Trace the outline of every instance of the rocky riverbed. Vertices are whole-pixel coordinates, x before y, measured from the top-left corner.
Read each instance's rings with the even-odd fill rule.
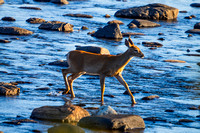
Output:
[[[125,68],[123,75],[136,99],[137,104],[133,107],[130,98],[123,87],[118,81],[111,77],[106,78],[105,100],[105,104],[110,106],[117,111],[118,114],[137,115],[141,116],[144,120],[146,129],[139,132],[199,132],[200,128],[200,40],[199,29],[200,15],[199,0],[188,1],[182,0],[166,0],[168,1],[156,0],[152,1],[146,0],[109,0],[105,2],[101,0],[70,0],[59,3],[54,0],[45,0],[49,2],[37,2],[40,0],[0,0],[0,81],[20,89],[15,96],[0,96],[0,132],[24,133],[29,132],[46,132],[63,125],[59,122],[55,122],[31,119],[30,117],[33,110],[45,106],[62,106],[68,100],[71,100],[72,104],[80,106],[88,111],[91,115],[95,113],[100,106],[100,85],[98,76],[84,75],[74,81],[74,91],[76,98],[70,99],[70,94],[61,95],[65,88],[61,70],[64,65],[48,65],[59,60],[65,63],[67,53],[72,50],[75,50],[77,46],[84,46],[103,47],[109,50],[110,54],[119,54],[124,52],[128,48],[123,44],[129,36],[145,55],[145,59],[133,58]],[[124,9],[129,9],[133,7],[141,7],[155,3],[159,3],[167,5],[176,9],[177,18],[172,20],[167,17],[159,17],[147,17],[147,13],[142,20],[130,18],[118,17],[114,14],[119,10]],[[112,39],[104,35],[99,38],[94,36],[95,31],[102,30],[110,24],[107,23],[118,23],[111,26],[118,29],[116,31],[117,39]],[[73,129],[77,131],[93,133],[102,132],[113,132],[87,129],[74,126]],[[147,26],[146,17],[151,24],[156,26]],[[156,18],[165,18],[163,21]],[[4,88],[1,83],[0,90]],[[72,127],[65,129],[71,130]]]

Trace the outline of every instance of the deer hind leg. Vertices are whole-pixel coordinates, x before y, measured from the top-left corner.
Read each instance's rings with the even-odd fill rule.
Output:
[[[71,98],[74,98],[75,96],[74,91],[73,93],[73,88],[72,84],[73,86],[73,81],[82,75],[86,73],[84,72],[81,72],[77,73],[73,73],[72,75],[68,76],[68,82],[71,92]]]
[[[132,104],[136,104],[136,103],[135,99],[130,90],[127,83],[126,82],[123,78],[121,74],[119,74],[115,76],[120,83],[125,87],[128,92],[129,95],[131,96]]]
[[[65,88],[66,86],[65,92],[64,90],[63,94],[67,94],[68,93],[70,89],[69,84],[67,80],[67,77],[66,77],[68,73],[70,73],[69,67],[68,69],[62,69],[62,72],[65,83]]]
[[[103,96],[104,98],[105,85],[105,77],[107,76],[103,75],[100,75],[100,79],[101,91],[101,105],[105,104],[104,103],[104,99]]]

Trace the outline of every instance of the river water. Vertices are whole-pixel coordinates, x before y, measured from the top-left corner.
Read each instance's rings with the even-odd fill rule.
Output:
[[[190,50],[189,54],[199,54],[195,51],[200,48],[200,36],[195,34],[189,38],[185,31],[193,28],[194,24],[200,21],[200,9],[190,7],[191,3],[200,2],[197,0],[190,1],[186,0],[150,0],[128,0],[124,1],[112,0],[103,1],[97,0],[69,1],[70,5],[58,5],[51,3],[45,3],[35,2],[31,0],[5,0],[5,4],[0,5],[0,18],[7,16],[13,17],[17,20],[13,22],[0,21],[0,26],[14,26],[24,28],[33,31],[35,34],[28,36],[20,36],[0,35],[0,39],[8,39],[12,41],[11,43],[0,44],[0,82],[10,82],[23,81],[31,83],[17,85],[21,88],[20,96],[10,97],[0,96],[0,131],[7,133],[23,133],[32,132],[36,129],[42,132],[47,132],[48,128],[52,127],[59,124],[50,122],[42,121],[38,123],[22,123],[22,125],[14,125],[4,124],[5,121],[15,120],[17,116],[29,118],[33,109],[39,107],[47,105],[51,106],[64,105],[63,96],[70,100],[70,95],[66,96],[61,95],[58,91],[63,91],[65,87],[61,71],[62,67],[48,65],[48,63],[58,60],[65,60],[67,52],[75,49],[75,45],[88,46],[98,46],[107,48],[111,54],[123,53],[127,49],[124,43],[125,38],[117,41],[115,40],[99,39],[86,34],[90,31],[95,31],[100,27],[104,27],[109,20],[121,20],[125,24],[120,26],[121,32],[129,32],[144,33],[146,36],[141,36],[131,37],[133,41],[141,50],[145,55],[145,59],[133,58],[125,68],[123,76],[132,91],[136,91],[135,96],[137,103],[133,108],[131,104],[130,96],[122,94],[126,90],[119,84],[117,80],[111,77],[106,78],[106,83],[105,95],[114,95],[114,98],[104,96],[105,104],[110,106],[115,109],[118,113],[139,115],[143,118],[152,117],[156,117],[166,121],[159,121],[153,122],[145,120],[146,128],[144,132],[191,132],[195,133],[200,131],[200,121],[199,117],[200,113],[198,110],[190,110],[189,107],[198,107],[200,104],[200,68],[197,64],[200,60],[199,56],[186,56],[188,48]],[[127,24],[131,22],[131,19],[118,18],[114,17],[114,13],[119,9],[149,4],[150,3],[160,3],[175,7],[180,10],[185,10],[189,13],[179,13],[177,21],[170,22],[162,21],[157,22],[162,27],[137,29],[128,29]],[[88,107],[100,107],[100,89],[99,78],[95,76],[84,75],[74,81],[74,90],[76,98],[72,100],[72,104],[84,103]],[[33,17],[43,18],[47,21],[57,20],[70,23],[74,25],[74,32],[70,33],[66,33],[54,31],[49,31],[38,29],[40,24],[29,24],[25,20]],[[158,42],[163,43],[163,47],[152,50],[142,45],[143,41]],[[94,16],[93,18],[77,18],[62,16],[67,13],[77,13],[88,14]],[[159,95],[160,98],[149,101],[140,100],[144,97],[151,95]],[[18,8],[21,6],[30,6],[42,8],[42,10],[29,10]],[[175,63],[163,62],[167,59],[174,59],[186,61],[186,63]],[[179,123],[179,119],[189,119],[195,121],[191,123]],[[197,17],[190,20],[183,18],[190,15],[194,15]],[[94,131],[87,129],[83,129],[87,132],[106,132],[104,131]],[[42,87],[48,87],[51,89],[45,90],[37,90]],[[110,14],[112,18],[104,18],[104,14]],[[86,26],[90,30],[80,30],[82,26]],[[166,40],[163,41],[156,40],[161,37]],[[164,112],[169,109],[174,110],[174,112]],[[165,33],[161,36],[157,33]],[[95,111],[87,110],[92,113]],[[19,40],[13,39],[18,37]]]

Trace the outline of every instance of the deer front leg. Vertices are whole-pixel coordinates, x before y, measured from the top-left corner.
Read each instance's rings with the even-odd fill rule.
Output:
[[[136,103],[135,99],[130,90],[127,83],[126,83],[121,74],[119,74],[115,76],[120,83],[125,87],[128,92],[129,95],[131,96],[132,104],[136,104]]]
[[[69,72],[69,69],[62,69],[63,79],[64,77],[65,85],[66,89],[65,90],[62,94],[67,94],[68,93],[70,89],[67,79],[67,77],[66,77]]]
[[[104,98],[105,85],[105,75],[100,75],[100,79],[101,91],[101,105],[105,104],[104,103],[104,99],[103,96]]]

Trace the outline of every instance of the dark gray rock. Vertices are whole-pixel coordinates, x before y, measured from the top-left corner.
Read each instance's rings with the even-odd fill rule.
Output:
[[[153,122],[157,121],[166,122],[167,120],[157,117],[148,117],[143,119],[146,121],[153,121]]]
[[[48,129],[48,133],[85,133],[85,131],[81,128],[78,126],[73,125],[69,124],[62,124],[64,125],[55,126],[51,128]]]
[[[179,122],[184,122],[188,123],[191,122],[195,122],[195,121],[188,119],[180,119]]]
[[[4,4],[4,0],[0,0],[0,4]]]
[[[162,47],[163,45],[161,43],[155,42],[142,42],[142,44],[146,47]]]
[[[38,24],[46,22],[44,21],[46,20],[39,18],[30,18],[26,20],[26,22],[34,24]]]
[[[51,0],[52,3],[61,4],[68,4],[70,3],[66,0]]]
[[[152,96],[143,97],[142,100],[152,100],[160,97],[157,95],[150,95]]]
[[[120,30],[120,28],[118,24],[112,23],[114,24],[110,24],[104,27],[99,29],[93,34],[91,35],[98,38],[102,38],[117,39],[121,39],[123,38],[122,34]]]
[[[128,26],[129,27],[133,24],[137,26],[139,28],[152,27],[157,27],[162,26],[160,24],[152,22],[147,20],[141,19],[135,19],[129,23]]]
[[[141,19],[152,19],[165,20],[169,20],[176,19],[178,15],[179,11],[177,8],[171,7],[163,4],[157,3],[153,3],[155,4],[149,4],[144,6],[136,7],[125,9],[118,10],[115,14],[116,17],[132,18],[136,19],[140,18]]]
[[[100,54],[104,54],[109,55],[110,53],[108,49],[102,47],[92,46],[76,46],[76,50],[83,50],[83,51],[95,53]]]
[[[189,5],[192,7],[200,7],[200,3],[193,3]]]
[[[12,17],[3,17],[2,20],[5,21],[16,21],[16,19]]]
[[[10,83],[8,83],[0,82],[0,95],[8,96],[13,95],[19,95],[20,91],[20,88],[19,88],[14,85]]]
[[[35,7],[20,7],[18,8],[25,9],[37,10],[41,10],[41,8]]]
[[[92,15],[82,14],[64,14],[63,16],[77,17],[86,18],[93,18],[93,16]]]
[[[10,43],[12,41],[1,39],[0,38],[0,43]]]
[[[192,30],[188,30],[184,33],[191,33],[196,34],[200,34],[200,29],[190,29]]]
[[[96,129],[111,130],[121,130],[123,131],[137,129],[143,129],[145,128],[145,124],[143,120],[140,116],[134,115],[126,115],[121,114],[117,115],[111,115],[95,116],[85,117],[81,119],[78,123],[79,126],[83,127]]]
[[[197,22],[194,26],[194,29],[200,29],[200,22],[198,24]]]
[[[33,34],[33,32],[22,28],[16,27],[0,27],[0,34],[16,35],[28,35]]]

